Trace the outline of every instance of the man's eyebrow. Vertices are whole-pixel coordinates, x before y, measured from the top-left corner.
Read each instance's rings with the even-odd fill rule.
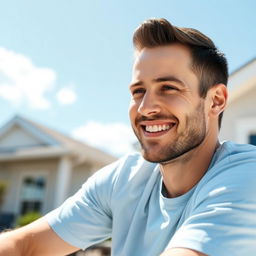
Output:
[[[173,82],[177,83],[182,86],[185,87],[185,84],[180,80],[178,78],[174,76],[162,76],[164,77],[159,77],[152,80],[154,83],[167,82]],[[130,88],[143,85],[144,84],[143,81],[138,81],[136,82],[132,83],[129,85],[129,89]]]
[[[139,82],[132,83],[129,85],[129,89],[130,88],[138,86],[143,85],[143,82],[141,81],[137,81]]]
[[[157,82],[155,83],[162,82],[175,82],[179,84],[184,87],[185,87],[185,85],[182,81],[177,78],[173,76],[163,76],[165,77],[161,77],[154,79],[153,78],[153,82]]]

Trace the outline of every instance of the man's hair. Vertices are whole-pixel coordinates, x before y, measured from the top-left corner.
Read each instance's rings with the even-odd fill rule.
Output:
[[[223,53],[219,51],[211,39],[197,30],[192,28],[183,28],[171,25],[166,19],[148,19],[138,27],[134,33],[133,39],[133,43],[136,51],[140,51],[144,48],[151,48],[168,45],[176,43],[187,46],[190,50],[192,58],[192,70],[197,76],[199,80],[199,96],[205,98],[208,90],[215,85],[221,83],[227,86],[228,74],[228,68],[227,61]],[[222,112],[219,116],[219,129],[220,127],[223,114]]]

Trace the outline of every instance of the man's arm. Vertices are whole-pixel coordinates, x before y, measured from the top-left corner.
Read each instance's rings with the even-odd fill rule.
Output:
[[[194,250],[189,249],[185,248],[171,248],[173,249],[169,249],[162,253],[160,256],[207,256],[207,255]]]
[[[47,221],[43,218],[42,218],[28,225],[18,229],[0,234],[0,256],[37,256],[59,256],[67,255],[80,249],[70,245],[64,241],[52,230]]]

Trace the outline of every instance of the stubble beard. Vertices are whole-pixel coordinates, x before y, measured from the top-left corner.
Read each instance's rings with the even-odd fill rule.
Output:
[[[144,158],[148,161],[156,163],[166,164],[170,162],[178,159],[199,146],[204,140],[206,135],[206,126],[204,112],[204,106],[202,102],[200,102],[197,107],[195,111],[190,115],[186,117],[186,125],[187,129],[182,132],[176,135],[176,139],[169,142],[162,146],[161,148],[157,147],[158,142],[153,141],[144,143],[139,134],[134,130],[135,134],[139,140],[142,150],[142,154]],[[159,148],[154,152],[152,152],[155,148]]]

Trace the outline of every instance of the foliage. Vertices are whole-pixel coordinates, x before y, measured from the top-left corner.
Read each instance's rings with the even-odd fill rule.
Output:
[[[7,187],[7,183],[4,181],[0,180],[0,197],[4,195],[5,192]]]
[[[2,180],[0,180],[0,208],[3,202],[4,198],[4,197],[7,187],[7,182],[6,182]]]
[[[41,214],[37,212],[29,212],[21,216],[17,219],[17,226],[19,227],[24,226],[36,220],[41,217]]]

